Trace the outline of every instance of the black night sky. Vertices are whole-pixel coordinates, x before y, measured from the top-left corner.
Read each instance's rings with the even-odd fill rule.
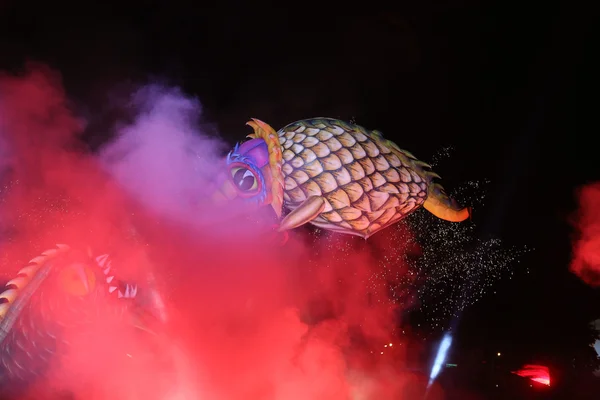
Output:
[[[27,59],[45,62],[61,71],[68,93],[94,115],[88,139],[92,148],[103,140],[100,120],[110,117],[105,89],[119,83],[157,76],[201,99],[208,120],[232,144],[247,132],[243,124],[252,116],[278,127],[302,118],[326,116],[355,121],[371,129],[376,129],[427,162],[442,147],[453,146],[452,157],[437,169],[447,189],[467,180],[491,180],[487,205],[474,213],[481,237],[498,236],[508,245],[535,247],[517,267],[514,279],[499,282],[492,292],[463,315],[461,330],[465,343],[491,352],[502,351],[535,357],[558,348],[567,348],[588,322],[600,317],[600,295],[569,272],[572,229],[569,221],[576,208],[576,188],[600,179],[596,161],[598,65],[594,57],[593,10],[577,9],[566,2],[523,3],[459,1],[396,2],[393,12],[378,4],[328,6],[297,2],[267,7],[251,2],[221,2],[215,5],[175,0],[167,2],[84,2],[77,5],[58,2],[2,2],[0,6],[0,68],[17,71]]]

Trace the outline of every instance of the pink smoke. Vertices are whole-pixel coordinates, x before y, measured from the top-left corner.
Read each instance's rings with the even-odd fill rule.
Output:
[[[79,332],[69,332],[73,350],[55,365],[55,373],[33,390],[34,398],[49,387],[73,391],[78,399],[140,398],[169,400],[203,398],[219,400],[254,399],[381,399],[413,398],[426,385],[425,380],[401,370],[404,353],[400,350],[391,358],[374,358],[372,350],[390,342],[400,343],[393,333],[395,307],[389,303],[385,288],[389,277],[377,273],[376,257],[389,246],[384,233],[354,247],[351,257],[342,257],[339,246],[324,241],[313,246],[301,233],[294,234],[285,248],[274,247],[257,229],[256,223],[235,217],[246,210],[230,210],[210,205],[209,197],[227,144],[217,138],[206,136],[200,127],[202,109],[198,101],[173,88],[156,85],[143,86],[132,97],[131,107],[139,111],[134,123],[117,131],[116,139],[102,148],[97,159],[82,151],[79,136],[85,124],[72,114],[57,72],[36,65],[19,77],[4,75],[0,81],[1,142],[6,144],[4,164],[13,168],[12,177],[19,180],[18,188],[7,194],[1,213],[4,222],[16,225],[16,241],[4,247],[8,256],[1,269],[5,276],[14,276],[22,259],[42,252],[41,243],[70,242],[102,249],[109,246],[121,255],[120,275],[142,281],[148,269],[158,277],[170,319],[156,343],[159,360],[142,361],[146,343],[119,326],[98,320],[95,335],[81,336]],[[301,319],[315,293],[332,305],[332,318],[309,325]],[[359,327],[366,344],[354,347],[349,335],[349,326]],[[58,197],[76,198],[63,207],[47,207],[48,199]],[[311,272],[307,271],[307,259],[316,259]],[[240,120],[240,140],[248,132]],[[131,229],[142,239],[130,239]]]

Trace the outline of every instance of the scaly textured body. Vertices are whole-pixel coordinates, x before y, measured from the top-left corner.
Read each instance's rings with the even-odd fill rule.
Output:
[[[248,123],[254,130],[247,141],[237,146],[227,157],[228,175],[215,198],[232,200],[237,198],[263,205],[270,204],[279,218],[287,211],[279,225],[279,230],[284,231],[309,223],[321,228],[366,238],[400,220],[422,206],[439,218],[454,222],[464,221],[470,214],[469,209],[461,207],[446,195],[442,187],[432,180],[440,177],[430,170],[430,166],[385,138],[377,131],[369,131],[360,126],[331,118],[314,118],[294,122],[275,132],[267,123],[254,119]]]
[[[296,122],[277,131],[282,148],[284,181],[285,185],[284,199],[286,208],[294,210],[312,196],[321,196],[326,200],[324,209],[311,223],[322,228],[345,233],[358,235],[366,238],[403,218],[425,203],[429,184],[435,175],[422,169],[425,164],[419,162],[415,157],[386,140],[376,131],[370,132],[359,126],[332,119],[320,118]]]

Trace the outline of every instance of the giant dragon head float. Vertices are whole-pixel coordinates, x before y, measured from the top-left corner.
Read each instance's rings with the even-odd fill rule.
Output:
[[[120,332],[132,332],[138,340],[151,342],[156,335],[152,328],[158,324],[151,317],[146,303],[140,302],[137,285],[122,282],[117,278],[108,253],[94,258],[90,250],[80,251],[63,244],[59,244],[55,247],[30,260],[26,266],[18,271],[17,276],[8,282],[0,294],[0,398],[12,397],[23,391],[50,376],[60,364],[60,360],[72,350],[70,340],[75,336],[95,330],[99,324],[117,324]],[[130,362],[130,356],[119,353],[122,362]],[[77,346],[77,354],[83,349]]]

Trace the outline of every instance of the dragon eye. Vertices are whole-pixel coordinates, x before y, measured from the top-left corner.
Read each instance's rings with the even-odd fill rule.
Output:
[[[258,181],[252,171],[246,168],[242,167],[232,168],[231,172],[232,178],[234,183],[239,190],[243,192],[252,192],[258,190]]]
[[[83,296],[92,292],[96,284],[96,278],[91,268],[87,265],[79,263],[74,263],[67,266],[60,271],[59,276],[59,280],[63,290],[72,295],[79,296]]]

